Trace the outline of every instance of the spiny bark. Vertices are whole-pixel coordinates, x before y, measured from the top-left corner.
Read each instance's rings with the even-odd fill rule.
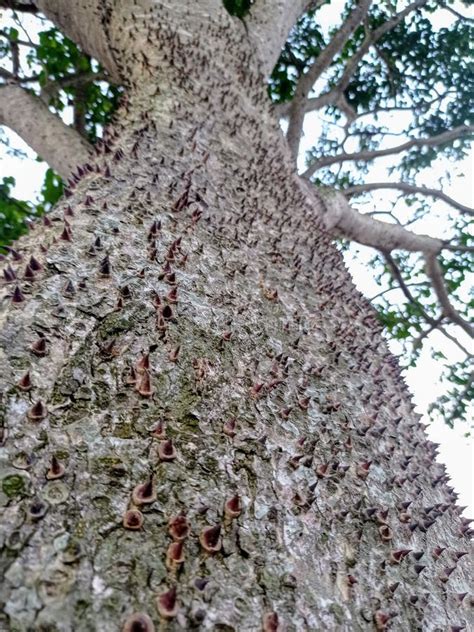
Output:
[[[137,42],[130,41],[134,29],[110,31],[135,84],[95,162],[81,170],[75,186],[53,214],[52,226],[40,228],[21,240],[8,262],[20,281],[8,283],[2,305],[2,381],[5,386],[1,481],[4,627],[11,630],[150,630],[167,620],[167,629],[240,630],[445,630],[467,620],[467,524],[461,519],[443,467],[435,462],[436,446],[427,441],[393,357],[388,353],[373,311],[357,292],[292,168],[275,121],[267,107],[263,82],[241,29],[220,12],[210,24],[173,6],[164,25],[150,15],[137,21]],[[141,84],[139,69],[130,67],[138,45],[149,37]],[[155,61],[165,74],[158,90],[151,80]]]

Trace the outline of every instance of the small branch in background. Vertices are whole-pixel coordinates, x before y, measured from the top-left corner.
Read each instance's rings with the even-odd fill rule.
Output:
[[[434,330],[438,329],[443,319],[442,315],[436,319],[426,330],[422,331],[420,335],[413,340],[412,346],[414,351],[420,348],[424,339],[428,337]]]
[[[470,17],[462,15],[462,14],[451,7],[447,5],[446,4],[443,8],[448,11],[457,18],[464,21],[470,22],[474,22],[474,19]]]
[[[435,329],[439,331],[462,351],[467,357],[471,356],[468,350],[453,336],[444,328],[440,325],[444,319],[443,314],[437,318],[432,318],[426,311],[421,303],[414,297],[409,289],[409,285],[405,282],[397,265],[391,254],[382,252],[385,260],[394,279],[398,284],[400,289],[410,303],[416,306],[424,320],[432,327],[427,333],[427,335]]]
[[[9,42],[12,56],[12,69],[14,77],[18,77],[21,69],[20,67],[19,48],[19,43],[13,40]]]
[[[73,100],[73,126],[76,130],[82,137],[86,138],[86,108],[85,106],[86,96],[84,88],[84,85],[81,85],[76,88],[75,94]]]
[[[426,270],[427,274],[430,279],[435,292],[443,311],[443,315],[454,323],[460,326],[470,337],[474,337],[474,330],[470,323],[464,319],[454,307],[450,301],[449,296],[444,283],[442,270],[435,256],[430,253],[425,253]]]
[[[412,139],[400,145],[384,149],[362,151],[351,153],[342,153],[337,155],[324,157],[314,162],[302,175],[302,177],[308,179],[318,170],[322,168],[336,163],[340,163],[348,161],[369,161],[381,157],[401,153],[415,147],[430,147],[439,145],[464,137],[471,135],[474,131],[474,126],[462,125],[434,136],[424,138]]]
[[[295,94],[288,111],[289,117],[289,124],[287,134],[287,140],[294,162],[297,159],[306,110],[306,103],[308,96],[317,80],[331,64],[334,58],[342,49],[367,14],[371,5],[372,0],[361,0],[354,10],[353,10],[325,48],[321,51],[305,74],[301,76],[295,90]]]
[[[9,9],[14,11],[18,11],[26,13],[31,13],[35,14],[39,12],[38,8],[35,2],[28,1],[24,0],[0,0],[0,9]]]
[[[386,182],[378,182],[376,183],[368,183],[345,188],[343,192],[346,196],[358,195],[370,191],[382,189],[393,189],[402,191],[408,193],[418,193],[427,196],[433,197],[441,200],[465,214],[474,216],[474,210],[458,202],[440,190],[401,182],[394,183]]]

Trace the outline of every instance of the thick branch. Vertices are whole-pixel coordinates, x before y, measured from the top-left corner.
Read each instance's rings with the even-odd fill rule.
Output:
[[[324,218],[325,226],[331,232],[336,232],[347,238],[388,253],[396,249],[437,255],[443,248],[443,242],[439,239],[433,238],[427,235],[418,235],[397,224],[390,224],[359,213],[351,207],[343,194],[337,191],[324,197],[325,207],[326,212]]]
[[[66,179],[77,165],[87,161],[91,147],[77,132],[63,123],[60,118],[53,114],[40,99],[14,83],[0,87],[0,123],[12,129],[50,165],[62,178]]]
[[[316,9],[323,4],[326,0],[256,0],[245,20],[248,30],[249,36],[254,43],[261,62],[263,74],[267,77],[271,72],[276,63],[290,31],[302,14],[311,9]]]
[[[295,95],[290,107],[290,114],[287,140],[294,160],[296,163],[306,109],[307,98],[317,80],[331,64],[335,56],[339,53],[366,15],[371,5],[371,0],[361,0],[360,4],[353,10],[326,47],[318,56],[305,74],[301,76],[296,89]]]
[[[339,234],[358,243],[375,248],[383,253],[403,291],[406,297],[412,302],[418,304],[406,286],[390,253],[396,249],[402,249],[406,251],[423,253],[426,263],[426,271],[441,306],[443,316],[461,327],[472,337],[473,333],[471,325],[458,313],[451,303],[443,280],[442,271],[436,258],[443,247],[443,241],[424,235],[418,235],[399,225],[382,222],[366,215],[362,215],[352,208],[342,194],[336,191],[330,195],[324,197],[325,209],[324,222],[328,231],[334,234]],[[440,324],[426,314],[423,309],[422,315],[431,324]]]
[[[66,35],[82,48],[82,50],[98,60],[109,73],[114,81],[119,82],[120,78],[109,44],[106,32],[106,28],[108,17],[108,4],[99,0],[84,0],[73,2],[69,0],[36,0],[39,9],[49,19]]]
[[[381,182],[376,183],[368,183],[354,186],[344,189],[344,195],[349,196],[358,195],[369,191],[383,189],[393,189],[403,191],[409,193],[417,193],[436,198],[441,200],[452,206],[464,214],[474,215],[474,210],[469,207],[462,204],[453,199],[442,191],[426,187],[413,185],[401,182],[397,183]]]
[[[431,253],[425,255],[426,271],[434,289],[439,302],[441,304],[444,316],[461,327],[472,337],[474,338],[473,329],[469,322],[462,317],[450,302],[449,296],[444,283],[442,270],[437,260],[435,255]]]
[[[400,145],[384,149],[368,151],[363,151],[351,153],[344,153],[333,156],[324,157],[314,162],[301,176],[307,178],[311,177],[316,171],[326,166],[347,161],[369,161],[377,158],[404,152],[414,147],[431,146],[437,146],[468,135],[472,134],[474,130],[474,126],[467,126],[463,125],[434,136],[426,138],[412,139]]]

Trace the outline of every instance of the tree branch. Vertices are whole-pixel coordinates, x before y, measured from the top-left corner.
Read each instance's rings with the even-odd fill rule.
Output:
[[[301,76],[296,88],[295,95],[291,103],[289,113],[289,125],[287,133],[287,141],[294,160],[296,163],[306,109],[306,100],[317,80],[331,64],[333,59],[341,50],[367,14],[373,0],[362,0],[351,13],[327,45],[318,56],[305,74]]]
[[[377,158],[400,153],[408,150],[414,147],[431,146],[440,145],[473,133],[474,131],[474,126],[469,126],[463,125],[434,136],[426,138],[412,139],[400,145],[393,147],[379,150],[363,151],[352,153],[344,153],[333,156],[328,156],[315,161],[302,175],[303,178],[309,178],[318,170],[328,165],[350,161],[368,161]]]
[[[50,165],[63,179],[67,178],[77,165],[86,162],[92,147],[74,130],[62,122],[60,118],[53,114],[40,99],[16,84],[0,86],[0,123],[12,129]]]
[[[20,0],[0,0],[0,9],[9,9],[11,10],[35,14],[39,12],[36,1]]]
[[[333,192],[323,197],[325,211],[323,218],[326,229],[333,234],[343,236],[358,243],[375,248],[383,254],[392,272],[406,298],[412,303],[417,305],[423,318],[431,325],[439,327],[440,322],[430,317],[419,302],[414,298],[404,281],[402,276],[391,254],[393,250],[400,249],[411,252],[420,252],[425,260],[427,273],[442,309],[442,317],[458,325],[472,337],[473,333],[472,327],[458,312],[451,303],[443,279],[442,272],[436,257],[444,246],[443,241],[426,235],[418,235],[397,224],[389,224],[361,214],[351,207],[341,192]]]
[[[245,19],[250,39],[254,43],[261,62],[262,71],[265,77],[269,75],[276,63],[290,31],[302,14],[311,9],[315,10],[324,4],[325,0],[256,0]]]
[[[424,319],[431,327],[426,333],[427,336],[435,328],[460,349],[468,357],[472,356],[462,344],[443,327],[441,325],[444,316],[433,318],[428,314],[421,303],[413,296],[408,288],[408,284],[406,284],[399,269],[390,253],[382,253],[385,259],[393,277],[397,282],[402,292],[410,303],[416,306]]]
[[[361,46],[349,60],[343,73],[334,90],[338,92],[343,92],[347,87],[359,64],[362,59],[370,49],[372,45],[381,39],[381,37],[394,28],[410,13],[426,4],[429,0],[415,0],[402,11],[398,13],[392,18],[384,23],[376,29],[368,34]]]
[[[379,182],[377,183],[367,183],[346,188],[343,192],[345,196],[356,196],[369,191],[383,189],[393,189],[403,191],[409,193],[418,193],[439,199],[445,202],[465,214],[474,215],[474,210],[456,201],[442,191],[435,189],[422,186],[418,186],[407,183],[400,182],[400,183]]]
[[[349,60],[341,77],[335,86],[331,89],[323,94],[305,101],[305,113],[318,110],[329,105],[334,105],[339,107],[345,103],[339,99],[346,89],[360,62],[374,44],[386,33],[397,26],[409,13],[423,6],[429,0],[416,0],[402,11],[376,29],[376,30],[368,34],[360,47]],[[291,107],[291,102],[284,111],[277,113],[281,116],[287,116]],[[353,113],[348,110],[341,109],[345,115],[350,114],[353,119]]]
[[[336,232],[347,238],[388,253],[396,249],[400,249],[412,252],[421,252],[425,254],[438,254],[443,248],[442,240],[425,235],[419,235],[412,232],[400,225],[384,222],[359,213],[351,207],[342,193],[337,191],[324,196],[325,212],[323,219],[327,229],[332,233]]]
[[[36,0],[37,8],[66,35],[80,46],[82,50],[98,60],[111,76],[115,82],[120,83],[120,76],[111,51],[105,29],[105,25],[107,21],[107,3],[97,0],[84,0],[72,2],[68,0]]]
[[[442,270],[435,256],[431,253],[425,253],[426,270],[427,274],[430,279],[439,302],[441,304],[444,316],[461,327],[469,336],[474,337],[474,330],[470,323],[464,319],[454,307],[450,301],[449,296],[444,283]]]
[[[80,89],[89,83],[96,81],[110,81],[110,77],[105,71],[99,72],[90,71],[76,74],[72,74],[55,81],[48,81],[41,87],[40,98],[47,104],[57,93],[66,88],[76,88]],[[25,80],[21,79],[22,84]]]
[[[451,7],[447,5],[443,7],[443,8],[448,11],[458,19],[468,22],[474,22],[474,19],[468,16],[465,16]]]

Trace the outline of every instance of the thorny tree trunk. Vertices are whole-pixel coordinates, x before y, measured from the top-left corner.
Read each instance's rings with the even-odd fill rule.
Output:
[[[468,527],[459,516],[454,495],[415,414],[394,358],[388,353],[373,312],[356,290],[294,175],[241,24],[214,8],[212,25],[201,16],[171,15],[160,23],[148,15],[131,29],[115,30],[114,55],[132,76],[130,94],[94,165],[54,213],[52,227],[37,228],[18,245],[24,261],[11,263],[20,277],[31,253],[42,267],[2,304],[3,459],[1,464],[2,630],[93,631],[150,630],[167,620],[167,629],[248,630],[454,630],[466,623],[468,610],[466,557]],[[183,546],[172,544],[184,522],[190,527]],[[161,68],[160,82],[152,75],[155,64]]]

